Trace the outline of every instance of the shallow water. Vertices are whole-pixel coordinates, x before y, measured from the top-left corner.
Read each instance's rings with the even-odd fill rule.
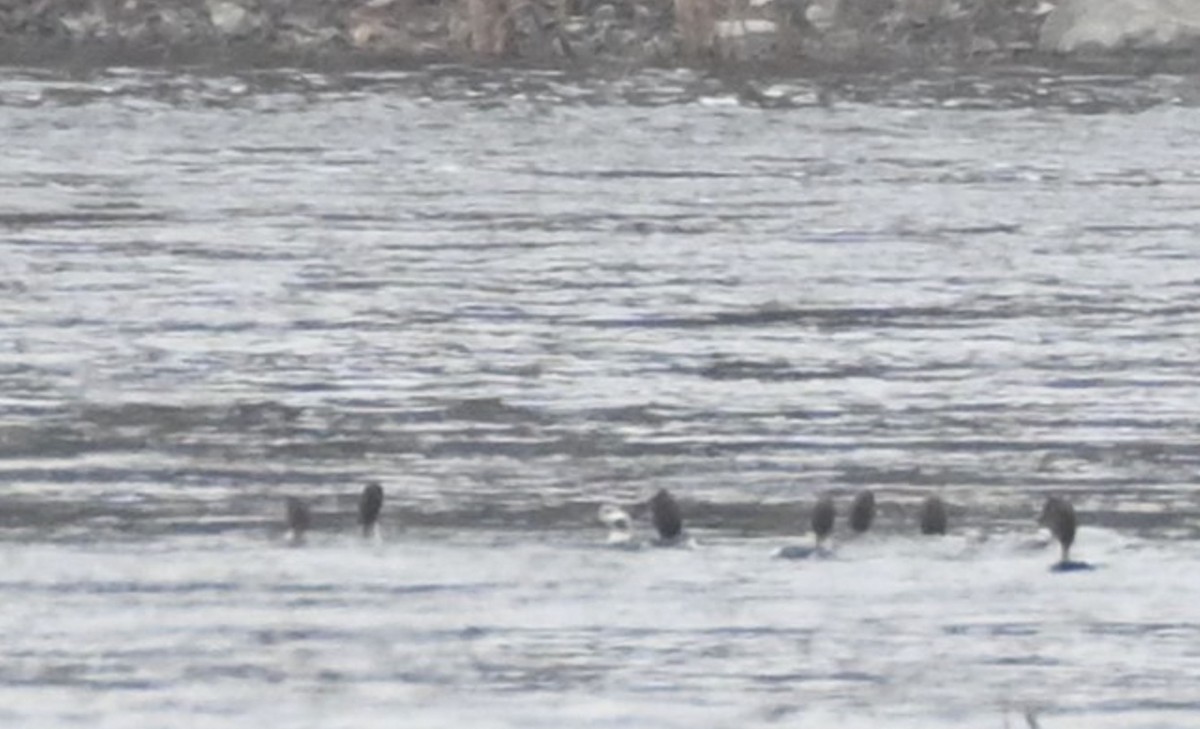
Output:
[[[1200,707],[1197,592],[1187,581],[1197,562],[1197,404],[1199,87],[1183,76],[1120,77],[1015,68],[984,75],[864,76],[753,84],[667,71],[609,78],[432,67],[418,72],[329,75],[282,71],[235,75],[121,70],[78,76],[29,69],[0,72],[0,129],[7,144],[0,180],[0,464],[6,485],[0,509],[1,619],[0,717],[15,726],[150,725],[407,726],[1025,726],[1027,711],[1044,727],[1179,727]],[[604,501],[633,505],[664,486],[680,495],[697,549],[607,550],[595,510]],[[800,543],[813,496],[833,489],[842,505],[862,486],[877,490],[881,513],[867,538],[839,536],[833,560],[770,560],[777,547]],[[1057,549],[1035,541],[1034,518],[1046,492],[1069,493],[1083,521],[1074,554],[1097,570],[1052,574]],[[385,483],[385,541],[375,546],[354,539],[355,495],[368,477]],[[304,496],[315,509],[315,533],[303,550],[281,545],[283,495]],[[915,536],[915,504],[932,491],[951,503],[952,536],[932,542]]]

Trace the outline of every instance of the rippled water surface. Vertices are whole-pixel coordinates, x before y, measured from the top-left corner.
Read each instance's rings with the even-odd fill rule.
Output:
[[[665,71],[617,77],[434,68],[408,73],[0,72],[0,463],[4,484],[0,506],[0,721],[9,726],[550,727],[1180,727],[1200,715],[1200,498],[1193,487],[1200,467],[1200,84],[1186,77],[1093,75],[1031,69],[747,82]],[[664,486],[680,496],[696,548],[611,550],[594,515],[602,502],[636,505]],[[855,539],[840,524],[831,560],[772,560],[776,548],[801,542],[814,496],[832,490],[844,512],[851,492],[871,487],[881,503],[875,530]],[[1081,514],[1075,555],[1098,569],[1060,575],[1033,518],[1047,492],[1068,494]],[[355,499],[367,478],[387,489],[382,543],[356,539]],[[915,534],[915,503],[932,492],[951,504],[952,534],[930,541]],[[304,549],[283,544],[283,497],[305,498],[316,522]]]

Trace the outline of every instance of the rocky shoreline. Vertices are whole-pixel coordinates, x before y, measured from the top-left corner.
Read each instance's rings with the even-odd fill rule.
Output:
[[[881,0],[6,0],[0,0],[0,62],[11,64],[72,62],[156,64],[216,62],[244,65],[321,65],[391,66],[432,61],[478,61],[561,66],[610,62],[629,66],[752,63],[816,67],[1009,61],[1041,53],[1107,52],[1134,49],[1189,51],[1200,37],[1200,8],[1193,12],[1182,0]]]

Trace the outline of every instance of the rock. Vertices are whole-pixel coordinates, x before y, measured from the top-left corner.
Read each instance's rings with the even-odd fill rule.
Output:
[[[975,56],[1008,55],[1037,43],[1046,50],[1071,52],[1079,48],[1172,48],[1200,41],[1200,0],[736,0],[351,0],[0,0],[0,50],[18,61],[26,54],[58,57],[63,51],[107,49],[117,58],[222,59],[236,47],[235,57],[304,64],[327,58],[352,57],[356,63],[390,62],[400,55],[414,58],[468,56],[554,63],[564,58],[666,64],[812,59],[831,64],[900,61],[946,63]]]
[[[681,48],[685,56],[690,59],[700,59],[708,57],[717,42],[715,26],[721,8],[718,0],[673,0],[675,15],[675,27],[679,35]]]
[[[900,0],[896,5],[896,12],[905,24],[919,26],[927,25],[942,19],[950,18],[961,11],[956,5],[948,0]]]
[[[987,55],[996,53],[1000,51],[1000,45],[994,40],[986,37],[976,36],[971,38],[969,49],[970,55]]]
[[[599,6],[593,11],[592,16],[593,22],[602,25],[608,25],[616,22],[617,18],[617,13],[616,9],[613,5],[605,3]]]
[[[714,25],[714,33],[720,54],[727,58],[742,60],[764,59],[772,55],[776,46],[778,35],[778,24],[771,20],[751,18],[742,20],[727,20],[717,21]]]
[[[1083,51],[1148,50],[1171,50],[1200,46],[1200,4],[1192,0],[1063,0],[1046,18],[1040,33],[1039,44],[1041,50],[1058,53],[1073,53]]]
[[[812,27],[820,32],[829,31],[836,23],[840,6],[838,0],[813,0],[805,10],[805,18]]]
[[[167,48],[187,45],[204,36],[207,23],[202,10],[189,12],[169,7],[149,7],[145,5],[132,6],[127,2],[112,29],[113,36],[123,43],[133,45],[139,44],[156,45]]]
[[[337,47],[341,38],[339,31],[333,27],[325,27],[315,18],[299,16],[293,16],[280,23],[276,34],[279,47],[286,51],[298,52]]]
[[[652,24],[658,14],[655,10],[642,3],[636,3],[633,8],[633,15],[635,23],[640,26],[647,26]]]
[[[637,32],[631,29],[626,28],[616,31],[610,40],[611,46],[624,55],[628,55],[629,49],[634,48],[639,44],[640,38]]]
[[[484,57],[493,57],[506,55],[511,45],[507,8],[502,0],[466,0],[462,4],[464,14],[461,31],[454,34],[462,37],[464,43],[474,55]]]
[[[380,21],[373,20],[361,20],[352,25],[349,31],[349,37],[351,46],[359,50],[372,50],[394,52],[403,50],[410,45],[407,35],[395,27]]]
[[[642,57],[652,62],[664,63],[677,58],[680,51],[678,44],[673,35],[664,34],[652,36],[643,43],[641,51]]]
[[[399,52],[411,46],[411,40],[408,33],[394,22],[390,3],[373,1],[356,8],[350,12],[347,19],[348,37],[351,46],[358,50],[372,50],[382,52]]]
[[[206,4],[210,21],[219,35],[226,37],[234,37],[247,35],[257,28],[258,23],[256,18],[244,7],[238,3],[231,0],[208,0]]]
[[[93,11],[76,14],[66,14],[61,17],[59,22],[67,31],[72,39],[78,41],[97,37],[105,34],[107,23],[105,16]]]
[[[517,6],[509,11],[512,33],[511,40],[513,52],[520,58],[542,60],[560,57],[569,52],[551,8],[539,2],[528,2]]]

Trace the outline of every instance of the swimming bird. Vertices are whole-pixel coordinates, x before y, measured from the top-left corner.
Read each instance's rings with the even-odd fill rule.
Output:
[[[598,512],[598,519],[603,523],[612,529],[627,532],[631,531],[632,527],[632,520],[628,512],[621,508],[612,504],[602,504]]]
[[[608,545],[624,547],[633,547],[640,546],[634,539],[632,531],[632,519],[628,512],[621,508],[612,504],[602,504],[597,515],[600,521],[610,528],[607,540]]]
[[[286,539],[291,545],[296,546],[304,544],[305,534],[311,526],[311,515],[308,506],[298,498],[290,496],[286,498],[286,516],[289,529]]]
[[[818,547],[827,539],[832,532],[835,521],[835,507],[831,495],[823,494],[818,498],[811,515],[811,527],[814,533]]]
[[[804,545],[788,545],[777,549],[774,553],[775,557],[786,559],[807,559],[817,557],[828,557],[831,553],[822,542],[832,533],[835,517],[835,507],[831,496],[824,494],[818,498],[810,517],[810,524],[815,537],[815,542],[814,546]]]
[[[849,522],[852,530],[858,533],[866,532],[872,524],[876,513],[875,495],[871,490],[866,489],[857,493],[853,500],[849,517]]]
[[[929,495],[921,504],[919,515],[920,532],[925,535],[944,535],[947,530],[947,514],[945,505],[942,499],[936,495]]]
[[[676,499],[665,489],[660,489],[649,502],[653,524],[659,535],[661,543],[671,543],[679,540],[682,535],[683,522],[681,510]]]
[[[382,486],[377,482],[372,481],[366,484],[359,499],[359,520],[365,539],[378,534],[378,522],[384,498]]]
[[[1069,551],[1074,541],[1077,525],[1075,512],[1071,503],[1064,498],[1057,496],[1049,496],[1045,502],[1038,523],[1048,528],[1061,545],[1061,555],[1060,566],[1069,564]]]

